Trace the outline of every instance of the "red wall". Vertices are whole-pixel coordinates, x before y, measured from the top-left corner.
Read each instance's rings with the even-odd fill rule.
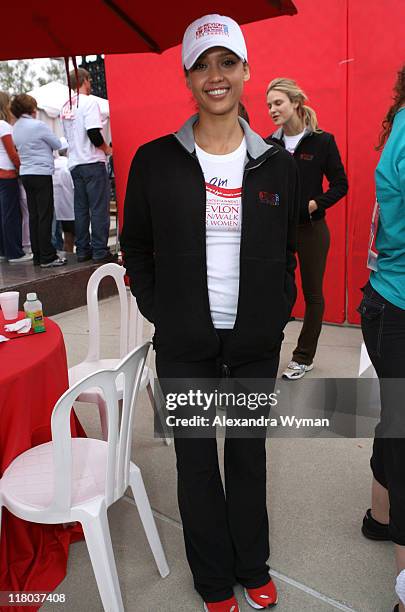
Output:
[[[348,288],[348,320],[357,323],[355,307],[359,299],[358,288],[367,275],[364,266],[370,214],[373,202],[373,171],[378,157],[373,150],[382,117],[388,104],[396,69],[405,61],[403,26],[405,19],[405,2],[401,0],[387,0],[383,7],[379,0],[328,0],[327,10],[315,0],[296,0],[298,15],[294,17],[283,17],[244,26],[252,77],[246,86],[244,100],[254,129],[265,136],[273,131],[273,125],[267,113],[265,91],[268,82],[279,75],[295,78],[309,96],[309,103],[316,109],[321,128],[334,133],[350,178],[350,189],[346,215],[346,202],[342,201],[328,212],[328,223],[331,231],[332,241],[325,280],[326,307],[325,321],[342,323],[346,317],[346,292]],[[127,175],[132,156],[140,144],[177,129],[195,110],[189,90],[185,87],[180,58],[180,48],[176,47],[159,56],[151,54],[107,56],[106,62],[118,199],[120,208],[123,202]],[[300,317],[304,313],[301,295],[293,312]],[[389,40],[384,36],[389,30]]]
[[[401,0],[370,0],[366,3],[359,0],[349,2],[349,57],[353,60],[349,63],[348,82],[348,111],[347,115],[348,135],[348,162],[350,190],[348,197],[348,275],[347,284],[348,292],[347,317],[350,322],[359,322],[359,316],[356,310],[361,298],[360,289],[368,279],[368,271],[365,266],[371,217],[375,199],[374,170],[381,154],[375,150],[383,119],[391,103],[392,91],[398,69],[405,63],[405,2]]]

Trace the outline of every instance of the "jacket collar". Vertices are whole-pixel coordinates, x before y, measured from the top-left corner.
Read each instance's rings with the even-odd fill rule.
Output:
[[[247,122],[243,118],[239,117],[239,121],[245,135],[247,151],[250,158],[257,159],[265,153],[273,148],[273,145],[267,143],[256,133],[252,130]],[[195,150],[195,144],[193,130],[193,126],[198,119],[198,114],[195,114],[187,120],[178,132],[174,133],[174,136],[187,151],[192,154]]]
[[[278,140],[282,141],[283,140],[284,132],[282,127],[281,127],[273,133],[271,137]],[[304,133],[302,138],[304,138],[310,134],[314,133],[313,132],[312,128],[310,126],[306,126]]]

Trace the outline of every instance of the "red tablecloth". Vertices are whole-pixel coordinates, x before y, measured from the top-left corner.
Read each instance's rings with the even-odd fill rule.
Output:
[[[51,439],[50,418],[55,402],[69,386],[65,346],[60,328],[52,321],[46,318],[46,332],[12,340],[0,344],[0,464],[1,474],[14,458],[28,449]],[[53,591],[65,576],[69,544],[83,536],[80,527],[66,528],[58,525],[44,525],[25,522],[11,515],[7,510],[3,509],[0,549],[0,591]],[[72,435],[85,435],[77,419],[72,418]],[[0,311],[0,334],[4,333],[4,320]],[[21,612],[27,612],[38,608],[21,607]],[[5,612],[12,608],[0,607]]]

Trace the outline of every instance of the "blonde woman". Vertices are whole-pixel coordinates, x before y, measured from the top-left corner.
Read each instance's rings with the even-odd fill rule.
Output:
[[[32,260],[32,255],[25,255],[22,246],[22,220],[19,197],[18,172],[20,162],[19,157],[14,145],[12,134],[10,103],[9,95],[5,92],[0,92],[0,261],[7,261],[12,264]]]
[[[325,220],[326,210],[346,195],[348,184],[345,172],[335,140],[333,135],[319,129],[315,111],[306,105],[307,96],[294,80],[285,78],[276,78],[268,85],[266,96],[270,116],[278,129],[268,139],[284,147],[294,158],[297,164],[301,180],[301,192],[297,249],[301,272],[302,286],[305,302],[305,313],[303,325],[292,359],[282,377],[294,380],[302,378],[306,372],[313,369],[313,362],[321,329],[324,310],[323,279],[330,242],[329,230]],[[329,187],[324,193],[323,188],[324,176],[329,181]]]

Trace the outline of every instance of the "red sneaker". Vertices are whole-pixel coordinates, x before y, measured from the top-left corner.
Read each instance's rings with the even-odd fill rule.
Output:
[[[278,597],[276,587],[273,581],[271,579],[268,583],[261,587],[255,588],[245,588],[244,591],[245,597],[250,606],[251,606],[255,609],[262,609],[271,607],[277,605]]]
[[[209,603],[204,602],[204,612],[239,612],[239,608],[238,603],[233,595],[231,598],[217,602]]]

